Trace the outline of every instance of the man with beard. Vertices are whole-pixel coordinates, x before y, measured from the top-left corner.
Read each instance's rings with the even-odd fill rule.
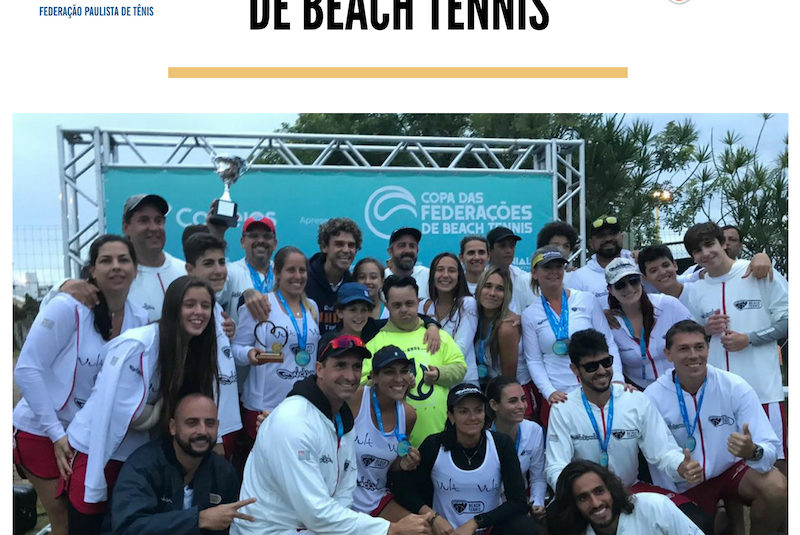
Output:
[[[665,496],[654,493],[640,493],[633,496],[626,492],[619,478],[603,467],[593,462],[582,460],[569,463],[559,477],[555,492],[555,498],[548,511],[548,524],[550,532],[565,535],[639,535],[643,533],[652,533],[660,535],[699,535],[703,533]]]
[[[269,311],[269,301],[262,296],[272,291],[274,278],[271,257],[277,246],[275,223],[267,217],[257,218],[250,217],[244,222],[240,242],[246,256],[238,261],[228,263],[228,286],[230,290],[230,301],[227,303],[230,317],[238,323],[238,309],[240,297],[244,297],[244,301],[258,319],[267,319]],[[254,311],[253,306],[258,306]]]
[[[573,460],[586,459],[606,467],[620,478],[624,486],[634,492],[658,492],[666,494],[666,490],[638,481],[638,455],[640,450],[648,462],[676,482],[685,481],[695,485],[703,480],[703,467],[691,457],[689,450],[681,451],[660,414],[643,393],[638,391],[629,392],[621,385],[612,385],[612,368],[614,356],[609,355],[605,337],[593,328],[573,333],[569,343],[570,367],[582,385],[568,395],[567,401],[552,405],[547,433],[546,477],[550,486],[556,488],[558,478],[564,468]],[[698,506],[678,493],[669,498],[700,527],[709,526],[711,519]]]
[[[419,245],[421,238],[421,232],[417,229],[409,227],[403,227],[392,232],[388,249],[389,259],[388,266],[385,271],[385,276],[395,275],[399,277],[412,277],[416,280],[419,291],[419,298],[423,300],[429,298],[428,291],[429,268],[421,265],[416,265],[418,257]]]
[[[604,309],[608,309],[608,288],[605,277],[605,267],[614,259],[618,257],[633,258],[633,254],[629,251],[622,248],[622,238],[621,227],[618,221],[617,217],[604,215],[592,222],[589,231],[589,246],[595,253],[586,265],[571,273],[568,286],[573,289],[592,292],[600,302]]]
[[[489,250],[489,258],[490,264],[498,266],[509,271],[512,283],[512,294],[510,309],[520,315],[534,299],[531,287],[531,274],[513,265],[516,245],[522,238],[506,227],[499,226],[492,229],[487,235]]]
[[[213,400],[201,394],[187,394],[177,405],[174,416],[169,422],[170,436],[155,440],[141,447],[130,456],[122,468],[115,486],[110,512],[105,519],[105,530],[120,535],[143,535],[161,533],[226,533],[234,518],[252,520],[250,516],[237,512],[240,507],[256,502],[255,498],[236,501],[238,490],[236,475],[232,466],[220,456],[212,452],[218,429],[217,409]]]
[[[307,296],[316,302],[319,312],[319,327],[321,335],[336,328],[339,319],[335,309],[338,288],[345,282],[354,282],[353,276],[349,270],[357,251],[361,249],[362,241],[362,232],[354,221],[348,218],[332,218],[318,227],[318,243],[321,251],[313,255],[309,261],[308,279],[306,289]]]

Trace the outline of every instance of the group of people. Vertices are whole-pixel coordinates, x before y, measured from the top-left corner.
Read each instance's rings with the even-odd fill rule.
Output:
[[[319,226],[319,251],[310,257],[291,244],[278,248],[276,224],[268,218],[248,218],[241,227],[242,260],[226,261],[225,229],[209,224],[186,227],[183,236],[184,262],[164,252],[167,201],[154,193],[129,197],[123,208],[123,236],[103,235],[92,242],[84,277],[59,283],[43,302],[14,370],[23,397],[14,410],[15,464],[34,486],[56,533],[387,533],[392,534],[623,533],[711,533],[723,523],[743,534],[742,504],[750,506],[751,534],[782,529],[787,506],[785,411],[777,342],[788,335],[787,281],[762,253],[742,261],[739,230],[703,222],[688,229],[683,244],[697,264],[679,276],[670,248],[651,245],[634,254],[622,248],[621,225],[614,216],[603,215],[590,223],[591,260],[578,270],[569,265],[579,239],[573,227],[557,220],[541,228],[528,272],[512,265],[519,236],[505,226],[461,240],[459,253],[441,252],[425,267],[417,264],[422,234],[415,228],[399,228],[390,235],[386,265],[373,256],[354,261],[363,241],[360,228],[349,218],[333,218]]]

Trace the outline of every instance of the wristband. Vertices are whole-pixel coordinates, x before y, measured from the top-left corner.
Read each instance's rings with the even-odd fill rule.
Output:
[[[431,524],[433,524],[435,521],[440,515],[438,512],[434,512],[434,515],[431,520]]]

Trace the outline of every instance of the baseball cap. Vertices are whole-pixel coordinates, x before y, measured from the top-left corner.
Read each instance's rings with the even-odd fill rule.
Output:
[[[474,385],[466,383],[461,383],[451,388],[448,394],[447,401],[447,409],[451,411],[460,401],[469,396],[478,396],[483,402],[487,402],[487,398],[481,390],[480,388]]]
[[[511,231],[508,227],[498,226],[489,231],[487,235],[487,240],[489,243],[490,248],[499,241],[509,238],[513,238],[517,241],[520,241],[522,238]]]
[[[257,224],[262,224],[269,228],[272,233],[276,235],[276,230],[274,222],[270,218],[266,217],[257,218],[253,217],[249,217],[244,223],[242,229],[243,234],[249,230],[252,225]]]
[[[337,306],[345,306],[351,303],[360,301],[367,303],[370,307],[374,306],[374,302],[370,296],[369,291],[365,285],[355,282],[345,282],[339,288],[337,294]]]
[[[552,261],[559,261],[566,264],[568,261],[564,256],[560,248],[552,245],[548,245],[538,248],[534,253],[531,262],[531,270],[538,265],[544,265]]]
[[[123,209],[123,218],[127,220],[136,210],[144,204],[152,204],[165,216],[169,210],[169,206],[166,200],[161,196],[154,194],[137,194],[132,196],[131,196],[125,201]]]
[[[616,216],[604,214],[592,221],[590,228],[590,236],[605,229],[611,229],[620,232],[621,228]]]
[[[641,276],[641,273],[636,263],[632,259],[619,257],[612,260],[605,268],[605,276],[607,284],[611,285],[627,276],[634,275]]]
[[[420,242],[422,235],[421,231],[415,228],[411,227],[403,227],[397,229],[393,231],[390,237],[389,243],[390,245],[397,241],[401,236],[408,235],[412,236],[416,242]]]
[[[414,360],[408,358],[406,354],[399,348],[393,345],[389,345],[383,347],[374,353],[372,360],[372,369],[375,370],[383,368],[393,362],[400,361],[414,364]]]
[[[341,356],[347,353],[351,353],[363,359],[372,357],[370,351],[365,347],[364,343],[360,338],[349,335],[341,335],[328,338],[323,338],[318,354],[317,361],[322,362],[328,358]]]

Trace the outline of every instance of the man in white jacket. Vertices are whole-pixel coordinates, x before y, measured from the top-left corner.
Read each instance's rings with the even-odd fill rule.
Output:
[[[432,515],[410,515],[395,523],[351,510],[357,475],[352,414],[345,401],[357,390],[361,377],[362,359],[372,356],[358,337],[340,336],[330,341],[320,352],[315,367],[316,374],[297,382],[287,398],[275,408],[259,429],[256,441],[245,468],[240,496],[256,496],[259,501],[243,508],[242,512],[255,518],[252,522],[235,521],[231,528],[231,535],[337,534],[342,535],[414,535],[431,533]]]
[[[720,498],[730,498],[750,506],[751,534],[769,533],[777,530],[787,511],[787,480],[773,465],[781,445],[772,429],[753,389],[741,377],[707,365],[709,351],[707,337],[701,325],[691,320],[684,320],[673,325],[666,335],[666,356],[674,365],[674,373],[665,373],[645,390],[645,394],[662,415],[676,441],[691,452],[692,458],[703,464],[703,482],[673,482],[657,469],[651,470],[654,483],[684,494],[712,514]]]

